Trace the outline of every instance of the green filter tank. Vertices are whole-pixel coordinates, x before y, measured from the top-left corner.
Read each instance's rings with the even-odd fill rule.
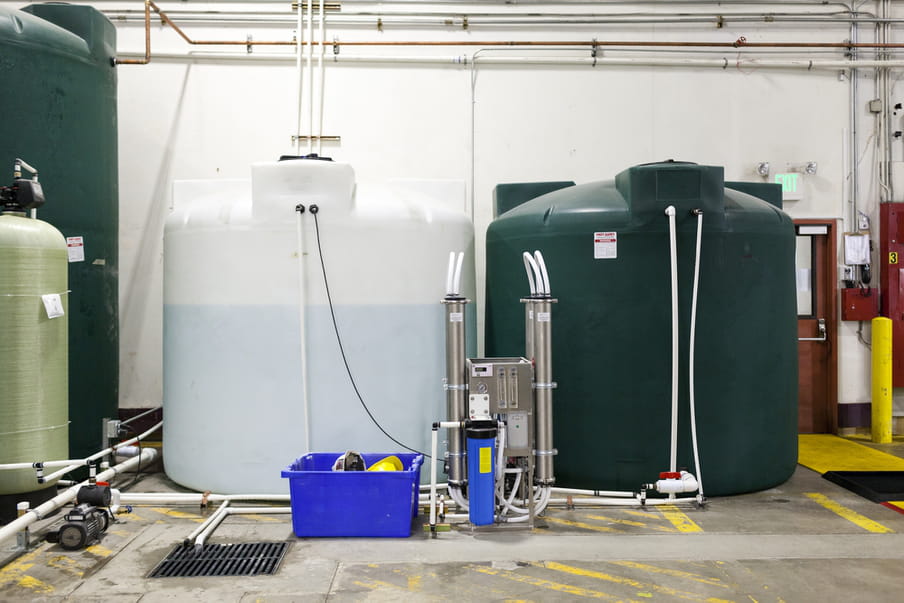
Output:
[[[20,157],[39,170],[47,205],[38,210],[38,217],[59,229],[65,237],[78,237],[85,259],[75,255],[69,265],[69,359],[70,449],[63,457],[82,458],[102,448],[101,418],[118,416],[119,343],[118,282],[118,189],[116,68],[114,64],[116,33],[110,21],[92,7],[49,3],[29,6],[22,11],[0,6],[0,79],[4,88],[0,98],[0,179],[11,175],[15,158]]]
[[[701,470],[705,495],[728,495],[765,489],[786,481],[797,461],[797,378],[795,232],[791,219],[774,205],[725,185],[722,167],[666,162],[633,167],[618,174],[614,180],[568,187],[540,196],[498,216],[487,231],[487,266],[486,349],[489,356],[509,356],[523,353],[524,313],[510,302],[529,293],[521,252],[541,249],[548,267],[553,295],[553,375],[557,384],[553,406],[556,484],[569,487],[635,491],[669,469],[671,400],[671,285],[667,205],[676,207],[679,305],[679,425],[678,467],[695,473],[689,419],[688,350],[697,221],[692,209],[704,210],[696,336],[695,393]]]
[[[0,213],[0,464],[67,458],[68,454],[68,407],[67,403],[68,343],[67,247],[62,234],[48,223],[26,217],[24,212]],[[38,485],[34,469],[3,471],[0,475],[0,496],[25,493],[47,488],[48,484]],[[63,315],[58,316],[45,308],[43,295],[58,296]],[[7,508],[0,510],[5,517]]]

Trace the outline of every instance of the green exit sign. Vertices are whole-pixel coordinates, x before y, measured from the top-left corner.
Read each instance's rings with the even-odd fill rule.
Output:
[[[786,173],[784,174],[776,174],[774,182],[782,185],[782,189],[783,193],[794,193],[798,192],[799,173]]]

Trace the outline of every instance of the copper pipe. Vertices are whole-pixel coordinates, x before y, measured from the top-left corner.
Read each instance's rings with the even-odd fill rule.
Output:
[[[538,41],[534,40],[486,41],[461,40],[457,41],[335,41],[324,43],[333,46],[423,46],[427,47],[450,46],[509,47],[638,47],[663,48],[759,48],[782,49],[786,48],[889,49],[904,49],[904,43],[803,42],[749,42],[743,36],[732,42],[641,41],[602,41],[598,40]],[[151,0],[145,0],[146,59],[116,59],[118,64],[146,64],[150,62],[150,8],[187,43],[193,45],[278,46],[319,45],[322,42],[311,40],[292,41],[230,40],[193,40],[164,12]]]
[[[114,64],[146,64],[150,63],[151,59],[150,22],[150,8],[151,0],[145,0],[145,57],[142,59],[115,59]]]

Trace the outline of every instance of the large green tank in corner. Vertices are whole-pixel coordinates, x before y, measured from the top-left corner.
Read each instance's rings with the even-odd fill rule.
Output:
[[[486,349],[489,356],[511,356],[523,353],[523,312],[510,301],[528,293],[521,252],[541,249],[549,270],[553,296],[560,301],[553,306],[553,374],[557,385],[553,407],[556,483],[563,486],[634,491],[669,469],[671,386],[671,297],[668,220],[663,211],[672,204],[677,210],[680,345],[679,432],[678,466],[694,471],[689,422],[688,349],[697,219],[691,210],[702,209],[704,217],[697,316],[695,376],[699,445],[704,491],[707,496],[733,494],[765,489],[782,483],[793,473],[797,458],[797,366],[795,260],[795,233],[791,219],[774,205],[725,186],[722,167],[668,162],[631,167],[609,181],[562,188],[529,201],[497,217],[487,231],[487,272]]]
[[[116,39],[114,26],[93,7],[50,3],[30,6],[21,11],[0,6],[0,115],[0,184],[10,184],[15,157],[20,157],[39,170],[47,205],[38,210],[38,217],[56,227],[67,237],[83,237],[84,260],[69,262],[69,381],[70,455],[78,458],[99,450],[101,442],[101,418],[118,415],[118,202],[116,69],[114,63]]]

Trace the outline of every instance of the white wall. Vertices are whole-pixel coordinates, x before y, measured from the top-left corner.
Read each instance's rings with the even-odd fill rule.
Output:
[[[474,84],[473,193],[479,267],[484,230],[491,219],[491,189],[499,182],[547,180],[605,180],[633,164],[672,158],[725,166],[726,179],[755,180],[754,165],[768,160],[776,173],[790,163],[818,161],[819,175],[803,178],[804,199],[785,204],[792,217],[842,218],[846,213],[850,78],[832,70],[778,70],[751,63],[750,59],[788,58],[841,59],[842,51],[757,54],[725,49],[707,53],[603,51],[603,56],[725,58],[726,69],[560,66],[432,65],[326,63],[324,134],[342,136],[341,144],[327,143],[323,153],[353,165],[362,184],[394,177],[452,178],[471,183],[472,77]],[[175,179],[248,177],[251,163],[294,151],[289,137],[295,130],[297,72],[293,61],[222,60],[218,62],[155,58],[149,66],[119,66],[121,265],[121,404],[125,407],[156,405],[161,401],[161,319],[162,229]],[[555,27],[451,28],[328,29],[327,38],[374,40],[431,39],[507,40],[512,39],[600,39],[733,41],[743,35],[752,41],[845,41],[850,35],[846,24],[811,25],[731,23],[720,29],[711,24]],[[874,95],[871,71],[863,70],[858,101],[861,204],[872,215],[878,240],[877,197],[873,167],[874,123],[864,104]],[[840,325],[840,402],[868,402],[868,350],[856,339],[856,325]],[[218,26],[185,23],[189,36],[210,39],[292,39],[292,26]],[[827,11],[824,6],[762,5],[683,6],[670,2],[657,7],[603,4],[587,10],[625,11],[678,10],[705,12]],[[477,47],[432,48],[414,47],[389,48],[342,47],[342,54],[473,55]],[[222,47],[191,47],[155,21],[152,33],[154,53],[218,52]],[[143,30],[139,23],[119,24],[120,52],[143,52]],[[587,50],[556,53],[507,49],[479,52],[483,56],[589,55]],[[285,10],[284,6],[232,3],[220,5],[230,10]],[[164,9],[206,8],[206,2],[160,3]],[[480,5],[479,10],[526,10],[493,2]],[[872,40],[872,26],[862,26],[861,41]],[[254,53],[292,52],[292,48],[258,49]],[[356,3],[343,5],[346,11],[367,8]],[[100,1],[97,6],[106,10],[120,4]],[[243,54],[244,46],[224,50]],[[451,11],[450,3],[432,7]],[[137,10],[138,2],[122,4]]]

